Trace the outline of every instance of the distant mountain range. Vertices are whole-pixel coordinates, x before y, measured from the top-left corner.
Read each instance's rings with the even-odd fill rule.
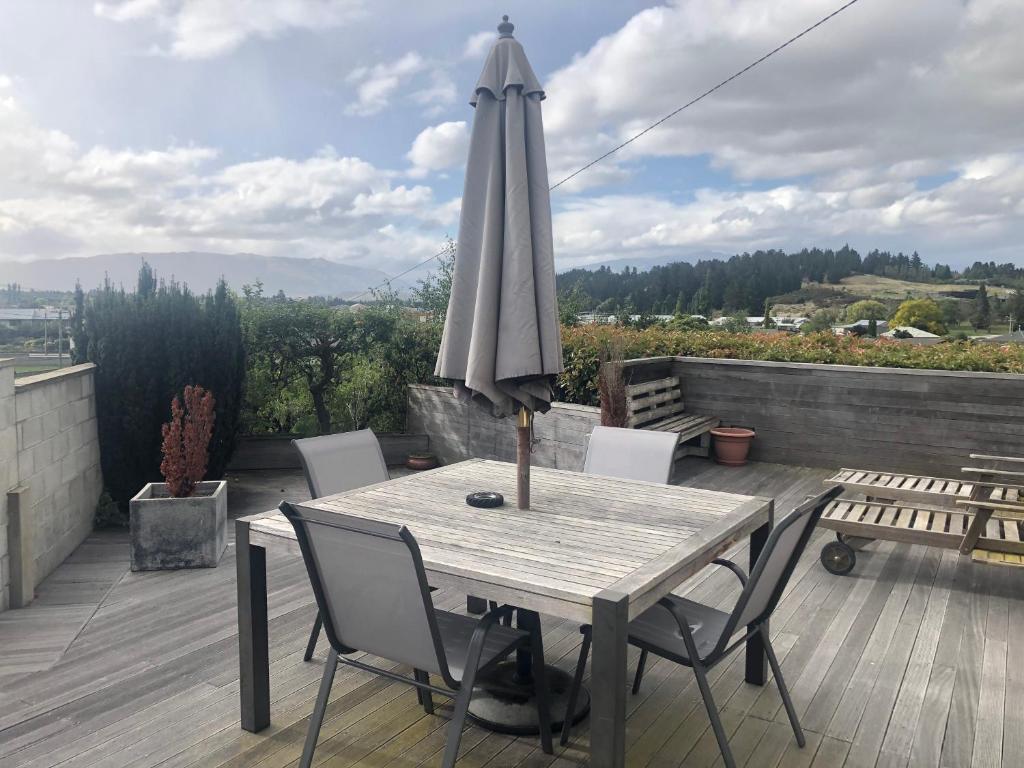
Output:
[[[73,290],[76,280],[87,290],[101,285],[107,275],[113,284],[133,288],[143,259],[151,265],[159,278],[174,279],[187,284],[194,292],[202,293],[213,288],[222,275],[232,289],[240,291],[243,285],[262,281],[265,295],[282,290],[291,297],[318,295],[350,298],[364,293],[368,287],[380,284],[388,277],[381,271],[320,259],[269,257],[246,253],[169,252],[165,253],[121,253],[78,258],[40,260],[28,262],[0,262],[0,284],[17,283],[26,289],[49,290]]]

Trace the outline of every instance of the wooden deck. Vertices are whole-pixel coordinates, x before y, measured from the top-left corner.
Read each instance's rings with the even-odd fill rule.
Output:
[[[894,543],[872,544],[860,553],[855,577],[832,577],[817,562],[819,545],[830,533],[822,531],[799,566],[772,623],[774,639],[809,740],[806,749],[796,747],[774,685],[759,689],[743,683],[742,653],[712,672],[714,690],[739,764],[755,767],[934,766],[949,768],[1024,766],[1024,570],[976,565],[952,552]],[[315,613],[302,564],[283,555],[268,560],[273,726],[258,735],[239,730],[233,547],[217,570],[124,574],[114,581],[65,652],[48,670],[0,676],[0,765],[4,768],[162,766],[282,767],[296,764],[325,658],[323,643],[311,664],[301,662],[302,650]],[[438,764],[446,719],[424,716],[411,689],[353,669],[340,669],[321,737],[316,764],[328,766],[430,766]],[[628,699],[629,766],[709,766],[721,763],[690,671],[662,661],[650,665],[640,695]],[[679,482],[700,487],[775,496],[782,512],[816,488],[830,472],[762,463],[733,470],[688,458]],[[585,765],[586,725],[577,729],[569,749],[549,758],[533,739],[514,739],[471,727],[463,741],[463,766],[567,766]],[[300,476],[261,477],[240,481],[232,495],[233,515],[256,511],[301,487]],[[694,598],[728,607],[738,594],[733,575],[709,568],[686,585]],[[573,622],[546,620],[546,653],[564,668],[572,668],[580,636]],[[123,563],[123,555],[110,539],[88,551],[91,558]],[[464,603],[464,595],[438,591],[437,604],[453,610]],[[0,625],[0,668],[14,653]],[[68,594],[91,591],[72,578],[64,582]],[[55,582],[45,602],[59,605],[61,585]]]

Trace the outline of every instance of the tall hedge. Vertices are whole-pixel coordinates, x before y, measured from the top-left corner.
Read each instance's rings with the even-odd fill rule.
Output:
[[[97,414],[102,468],[106,487],[127,520],[128,502],[147,482],[160,481],[161,425],[169,419],[171,400],[189,384],[198,384],[211,391],[216,399],[216,420],[211,445],[207,478],[221,478],[236,443],[245,363],[238,306],[222,280],[213,293],[198,297],[180,283],[157,282],[149,265],[143,265],[134,294],[106,285],[83,300],[76,354],[79,360],[96,363]]]

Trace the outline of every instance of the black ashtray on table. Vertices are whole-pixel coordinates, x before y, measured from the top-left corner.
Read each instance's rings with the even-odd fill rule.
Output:
[[[466,498],[466,503],[471,506],[479,508],[491,508],[503,506],[504,500],[502,494],[496,492],[484,491],[469,493]]]

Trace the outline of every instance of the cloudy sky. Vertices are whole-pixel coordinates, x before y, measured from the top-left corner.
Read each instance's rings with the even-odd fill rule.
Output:
[[[438,250],[445,235],[457,232],[471,90],[502,13],[508,13],[548,93],[545,110],[550,176],[555,181],[769,50],[838,6],[840,0],[679,0],[662,4],[630,0],[405,3],[393,0],[0,0],[0,260],[136,251],[199,250],[324,257],[396,273]],[[927,261],[1024,261],[1024,7],[1020,0],[864,0],[782,53],[552,194],[559,267],[615,259],[817,245],[918,249]]]

